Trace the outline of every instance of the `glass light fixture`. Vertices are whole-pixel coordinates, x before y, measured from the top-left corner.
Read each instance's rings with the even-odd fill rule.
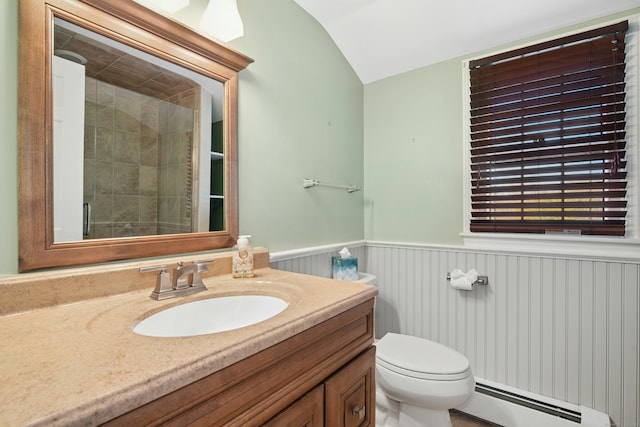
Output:
[[[243,36],[244,32],[243,24],[237,6],[236,0],[210,0],[204,12],[200,22],[200,26],[203,31],[209,35],[223,42],[227,42],[237,38]]]
[[[180,10],[189,5],[190,0],[133,0],[136,2],[148,8],[162,11],[170,13],[174,13]]]

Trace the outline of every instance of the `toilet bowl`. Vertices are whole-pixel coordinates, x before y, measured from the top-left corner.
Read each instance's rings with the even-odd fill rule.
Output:
[[[438,343],[417,337],[393,333],[388,333],[376,342],[376,427],[451,427],[449,409],[463,404],[470,398],[475,386],[475,381],[467,358],[456,351]]]

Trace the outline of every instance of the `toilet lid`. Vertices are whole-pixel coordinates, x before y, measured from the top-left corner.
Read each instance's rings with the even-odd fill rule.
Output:
[[[452,380],[464,378],[470,374],[470,367],[468,359],[458,352],[441,344],[418,337],[392,333],[388,333],[376,343],[376,355],[377,361],[380,365],[397,373],[418,378],[441,380]]]

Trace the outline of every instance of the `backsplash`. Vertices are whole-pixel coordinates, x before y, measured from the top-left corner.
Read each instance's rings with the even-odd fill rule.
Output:
[[[458,350],[470,359],[475,376],[605,412],[620,426],[637,426],[640,422],[640,316],[640,263],[494,253],[461,248],[362,242],[350,251],[360,259],[360,270],[377,275],[379,291],[376,306],[376,335],[380,337],[389,331],[410,334],[433,340]],[[342,245],[335,245],[324,252],[313,250],[278,254],[272,268],[331,277],[331,257]],[[451,289],[446,279],[447,273],[456,268],[466,271],[472,268],[489,277],[489,285],[466,292]]]
[[[56,269],[5,276],[0,276],[0,316],[56,305],[66,304],[138,290],[147,289],[151,292],[155,288],[157,272],[140,273],[139,268],[165,264],[170,271],[179,260],[188,263],[205,259],[215,260],[208,264],[209,271],[201,273],[203,278],[231,273],[231,251],[212,253],[203,253],[142,260],[109,263],[92,266]],[[254,248],[254,269],[269,267],[269,253],[265,248]]]

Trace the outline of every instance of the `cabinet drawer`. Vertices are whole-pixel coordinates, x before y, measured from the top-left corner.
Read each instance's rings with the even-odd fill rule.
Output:
[[[282,426],[295,427],[322,427],[325,425],[324,420],[324,385],[319,385],[296,402],[291,405],[284,411],[265,424],[265,427],[278,427]]]
[[[375,425],[375,347],[371,347],[347,365],[325,381],[325,420],[327,426],[346,427],[362,427]]]

